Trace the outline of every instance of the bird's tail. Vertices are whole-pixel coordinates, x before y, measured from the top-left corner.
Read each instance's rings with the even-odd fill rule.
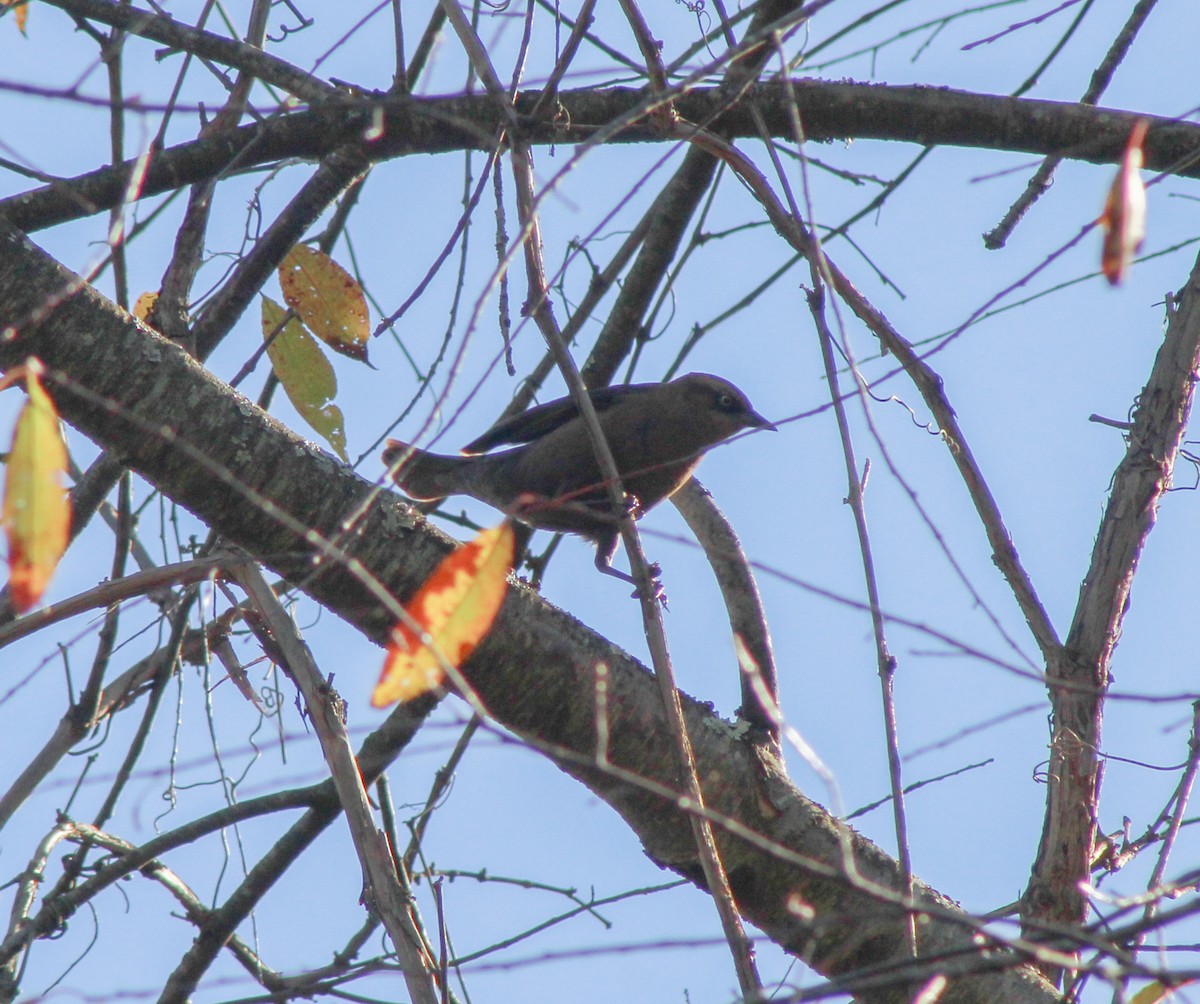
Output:
[[[466,468],[471,462],[471,458],[450,456],[427,452],[398,440],[389,439],[382,457],[396,483],[407,496],[420,501],[434,500],[463,492],[463,478]]]

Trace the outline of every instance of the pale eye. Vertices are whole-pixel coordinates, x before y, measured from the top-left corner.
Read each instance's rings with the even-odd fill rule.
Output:
[[[732,395],[726,393],[722,393],[717,396],[716,402],[719,410],[730,411],[735,409],[735,401]]]

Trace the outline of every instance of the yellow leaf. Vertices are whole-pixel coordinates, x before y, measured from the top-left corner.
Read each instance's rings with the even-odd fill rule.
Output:
[[[304,420],[327,441],[337,455],[344,461],[348,461],[345,446],[346,441],[343,416],[339,408],[331,402],[337,392],[337,382],[333,367],[315,340],[296,318],[291,318],[268,344],[267,351],[275,373],[293,405]],[[282,307],[265,296],[262,305],[262,323],[264,338],[268,338],[279,328],[287,313]]]
[[[1104,211],[1100,221],[1105,231],[1102,249],[1101,270],[1111,284],[1116,285],[1122,282],[1133,257],[1140,249],[1145,238],[1147,203],[1145,189],[1140,173],[1144,161],[1143,146],[1149,126],[1148,120],[1139,119],[1133,125],[1122,161],[1107,197]]]
[[[500,608],[507,588],[507,575],[513,562],[515,539],[511,524],[507,521],[497,527],[482,531],[475,539],[452,553],[442,562],[405,608],[409,615],[432,640],[432,647],[421,643],[417,633],[401,622],[394,628],[384,667],[370,701],[375,708],[413,699],[441,685],[444,679],[443,660],[456,667],[462,664],[488,632]]]
[[[30,357],[26,365],[26,387],[29,397],[18,417],[6,475],[3,505],[0,515],[8,540],[9,586],[12,603],[17,612],[23,612],[37,603],[43,594],[69,541],[70,507],[62,482],[67,463],[67,456],[56,409],[37,377],[43,370],[39,360]]]
[[[143,292],[138,296],[131,313],[140,321],[145,322],[149,316],[157,301],[159,294],[156,292]]]
[[[1188,980],[1173,985],[1169,987],[1158,981],[1152,982],[1141,988],[1130,1000],[1130,1004],[1156,1004],[1175,996],[1176,991],[1196,981]]]
[[[315,335],[336,351],[367,363],[367,344],[370,334],[365,296],[360,286],[352,276],[323,252],[303,244],[296,244],[279,266],[279,279],[285,301]]]

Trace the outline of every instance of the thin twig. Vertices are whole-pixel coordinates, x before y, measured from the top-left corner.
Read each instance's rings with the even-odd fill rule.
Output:
[[[1087,89],[1078,103],[1082,105],[1095,105],[1111,80],[1115,71],[1131,47],[1136,37],[1158,0],[1139,0],[1099,66],[1093,74]],[[998,249],[1004,246],[1016,226],[1032,206],[1050,187],[1057,168],[1063,159],[1062,155],[1053,155],[1045,158],[1028,183],[1026,188],[995,227],[984,235],[984,245],[990,249]],[[1016,93],[1020,94],[1038,77],[1035,73]],[[1080,17],[1087,11],[1086,6]]]
[[[238,568],[237,577],[262,614],[273,643],[285,654],[291,675],[302,694],[341,801],[361,865],[369,902],[378,911],[398,954],[410,995],[422,1004],[435,1004],[439,1000],[432,950],[417,921],[410,895],[402,887],[387,842],[374,822],[361,774],[345,729],[345,705],[319,671],[290,618],[255,566],[246,563]]]

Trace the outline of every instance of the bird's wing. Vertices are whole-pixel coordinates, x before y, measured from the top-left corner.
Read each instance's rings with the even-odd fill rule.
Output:
[[[569,396],[534,407],[497,424],[461,449],[461,453],[470,455],[484,453],[500,445],[529,443],[546,435],[577,417],[578,409]],[[656,384],[646,384],[598,388],[588,392],[596,411],[601,414],[619,401],[633,395],[645,393],[662,385]]]

